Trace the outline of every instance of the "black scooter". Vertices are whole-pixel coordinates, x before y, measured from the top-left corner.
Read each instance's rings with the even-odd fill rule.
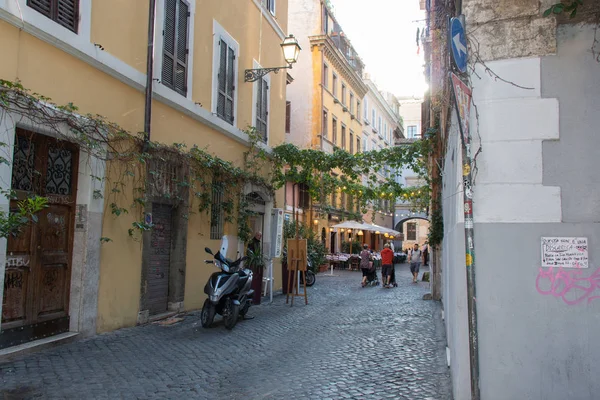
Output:
[[[221,249],[213,256],[214,260],[205,260],[205,263],[215,265],[221,270],[212,274],[205,286],[204,291],[208,296],[204,303],[201,314],[201,321],[203,328],[211,327],[216,313],[223,316],[225,327],[230,331],[236,324],[239,316],[245,317],[252,303],[252,299],[254,292],[251,288],[253,274],[251,270],[243,268],[242,263],[248,257],[242,257],[234,261],[228,259],[224,256],[227,252],[228,240],[225,235],[221,242]],[[205,251],[209,254],[213,255],[212,251],[206,246]]]

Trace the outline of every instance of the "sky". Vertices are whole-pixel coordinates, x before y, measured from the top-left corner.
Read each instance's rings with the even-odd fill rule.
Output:
[[[363,61],[366,65],[365,71],[369,73],[380,90],[389,91],[398,96],[411,96],[422,97],[427,87],[423,74],[423,47],[417,56],[416,32],[418,27],[424,27],[425,12],[420,10],[419,0],[331,0],[335,17]]]

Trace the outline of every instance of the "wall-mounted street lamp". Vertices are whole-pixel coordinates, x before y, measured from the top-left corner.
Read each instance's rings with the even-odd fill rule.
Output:
[[[261,78],[271,72],[278,73],[282,69],[291,69],[293,64],[297,62],[298,56],[301,49],[296,38],[291,34],[286,37],[281,45],[285,60],[288,64],[287,66],[279,67],[255,69],[245,69],[245,82],[253,82]]]

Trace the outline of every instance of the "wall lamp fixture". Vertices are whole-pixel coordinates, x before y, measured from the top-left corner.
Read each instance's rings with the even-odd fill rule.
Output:
[[[285,38],[281,45],[284,55],[284,59],[289,65],[280,67],[253,69],[245,69],[245,82],[253,82],[272,72],[277,73],[282,69],[291,69],[293,64],[297,62],[298,56],[301,49],[296,38],[291,34]]]

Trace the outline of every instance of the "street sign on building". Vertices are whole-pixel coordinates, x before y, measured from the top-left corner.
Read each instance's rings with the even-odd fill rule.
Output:
[[[458,70],[463,73],[466,72],[467,66],[467,58],[468,58],[466,37],[463,24],[459,18],[452,18],[450,24],[450,41],[452,57],[455,65]]]
[[[452,86],[455,97],[455,101],[457,112],[459,119],[460,128],[465,145],[468,144],[470,140],[469,123],[471,99],[471,90],[458,76],[451,72]]]

